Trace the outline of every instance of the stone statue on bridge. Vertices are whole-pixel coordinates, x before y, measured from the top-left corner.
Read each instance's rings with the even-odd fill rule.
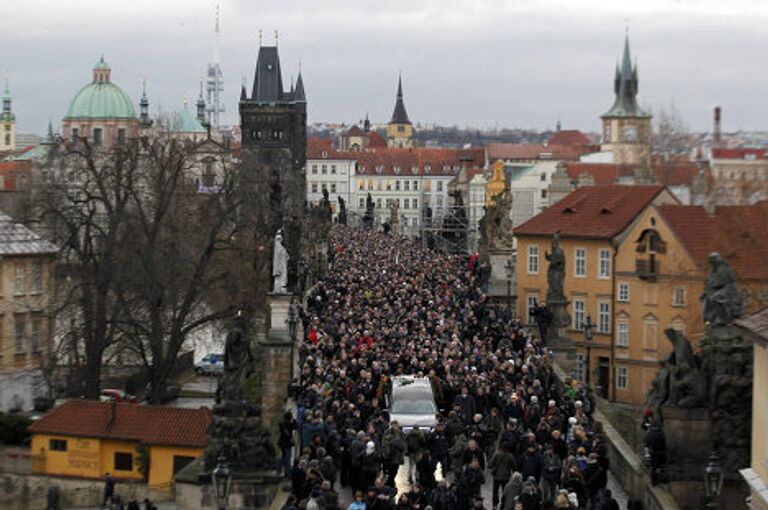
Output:
[[[273,292],[283,294],[287,292],[288,260],[289,259],[287,250],[283,244],[282,232],[278,231],[274,240],[272,273],[273,277]]]
[[[744,308],[744,300],[736,285],[736,275],[728,263],[717,253],[711,253],[709,257],[710,269],[704,292],[701,296],[703,316],[705,323],[714,326],[726,325],[742,315]]]

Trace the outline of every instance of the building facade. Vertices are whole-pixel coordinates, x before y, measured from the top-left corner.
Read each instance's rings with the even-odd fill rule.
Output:
[[[544,303],[547,290],[547,255],[553,234],[559,233],[561,247],[565,254],[567,263],[564,283],[571,323],[567,328],[567,335],[577,348],[577,368],[575,376],[584,382],[589,369],[591,384],[605,397],[611,397],[615,298],[616,256],[621,246],[630,239],[628,232],[640,214],[653,204],[676,203],[675,198],[661,186],[598,186],[580,188],[513,230],[517,239],[517,262],[516,266],[518,315],[526,321],[533,321],[530,312],[535,302]],[[588,361],[583,326],[589,317],[595,325]]]
[[[85,138],[93,145],[108,148],[124,143],[130,138],[137,137],[139,124],[132,101],[125,92],[111,81],[111,68],[102,57],[93,69],[93,80],[79,91],[72,100],[67,113],[62,123],[62,137],[72,140]]]
[[[45,475],[95,479],[102,479],[107,471],[117,480],[145,480],[153,490],[169,492],[173,490],[173,475],[201,455],[207,443],[207,431],[212,419],[210,410],[206,408],[191,409],[119,403],[73,400],[64,403],[36,422],[28,429],[32,437],[31,450],[33,473]]]
[[[356,196],[351,184],[353,180],[357,161],[351,151],[338,151],[334,149],[329,140],[309,139],[307,149],[307,161],[305,171],[307,182],[307,201],[310,206],[317,205],[323,197],[323,190],[327,190],[328,192],[334,219],[338,216],[339,209],[339,198],[344,199],[349,224],[356,224],[358,211],[354,204]]]

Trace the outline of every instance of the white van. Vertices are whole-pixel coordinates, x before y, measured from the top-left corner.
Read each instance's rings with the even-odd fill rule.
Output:
[[[424,377],[420,378],[413,376],[394,376],[392,382],[392,390],[390,412],[390,421],[398,421],[404,433],[416,426],[426,432],[432,431],[436,425],[438,409],[435,403],[433,391],[429,379]]]

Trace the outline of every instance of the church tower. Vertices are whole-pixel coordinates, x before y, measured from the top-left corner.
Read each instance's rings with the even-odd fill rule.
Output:
[[[406,112],[403,100],[402,83],[401,77],[399,76],[396,103],[392,117],[387,127],[387,142],[389,147],[410,148],[414,146],[413,137],[413,127]]]
[[[638,82],[637,66],[632,66],[630,54],[628,34],[626,35],[622,62],[620,67],[616,67],[614,83],[615,100],[613,106],[605,113],[601,117],[603,124],[601,151],[612,151],[614,163],[640,165],[646,167],[650,164],[651,136],[651,115],[643,111],[637,104]]]
[[[6,76],[4,93],[2,97],[2,112],[0,112],[0,151],[10,151],[15,149],[15,116],[12,112],[11,104],[12,100],[9,87],[8,79]]]
[[[242,178],[241,185],[245,201],[244,206],[245,220],[259,230],[256,234],[273,239],[279,228],[283,230],[284,244],[290,256],[288,281],[290,286],[295,276],[296,264],[300,257],[301,228],[306,208],[306,185],[305,170],[307,137],[306,133],[307,107],[303,78],[300,71],[293,92],[284,90],[277,46],[262,46],[259,50],[252,90],[249,97],[243,85],[239,107],[242,136]]]

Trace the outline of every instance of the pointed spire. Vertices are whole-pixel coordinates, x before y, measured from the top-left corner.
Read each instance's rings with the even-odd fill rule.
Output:
[[[203,127],[207,122],[205,111],[206,104],[203,95],[203,80],[201,77],[200,81],[200,85],[199,96],[196,104],[197,110],[197,119]]]
[[[365,120],[364,120],[363,124],[364,128],[364,132],[366,132],[366,133],[370,131],[371,124],[369,118],[368,112],[366,112]]]
[[[306,98],[302,74],[300,70],[297,78],[296,85],[294,95],[295,100],[305,102]]]
[[[2,97],[2,116],[3,120],[12,120],[13,116],[11,112],[12,108],[11,107],[12,98],[10,93],[9,80],[9,74],[6,70],[5,77],[4,93]]]
[[[243,84],[241,87],[241,91],[240,100],[243,101],[247,100],[247,94],[245,85]]]
[[[43,139],[41,143],[45,145],[49,145],[53,143],[54,137],[54,133],[52,123],[50,119],[49,120],[48,125],[47,132],[46,136]]]
[[[610,110],[603,115],[603,117],[647,117],[648,115],[637,104],[638,81],[637,66],[633,66],[632,62],[627,28],[625,31],[625,38],[622,57],[621,64],[616,66],[614,82],[614,90],[616,97],[613,105]]]
[[[398,83],[397,95],[395,108],[391,119],[389,124],[411,124],[406,112],[403,99],[402,84],[402,79],[401,74],[399,74]]]

